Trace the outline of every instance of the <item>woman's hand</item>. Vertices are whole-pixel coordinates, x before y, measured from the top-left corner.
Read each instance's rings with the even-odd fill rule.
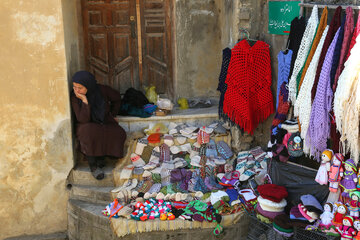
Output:
[[[77,93],[75,90],[74,92],[77,98],[80,98],[78,99],[82,100],[83,103],[88,104],[88,101],[86,95],[84,94]]]

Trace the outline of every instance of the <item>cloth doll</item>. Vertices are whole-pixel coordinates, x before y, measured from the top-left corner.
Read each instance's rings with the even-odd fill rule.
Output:
[[[332,221],[333,224],[336,225],[341,225],[344,217],[345,217],[345,216],[347,212],[347,208],[346,206],[342,204],[338,204],[337,210]]]
[[[337,153],[333,156],[332,161],[332,163],[330,169],[328,177],[329,185],[329,190],[332,192],[337,192],[339,183],[343,175],[343,172],[342,163],[344,159],[343,155],[339,153]]]
[[[333,206],[332,204],[328,202],[329,203],[325,203],[324,207],[324,211],[320,216],[321,221],[320,226],[327,228],[331,226],[331,222],[334,217],[333,210]]]
[[[360,202],[359,204],[360,196],[360,191],[355,191],[350,193],[350,197],[351,199],[349,208],[350,216],[358,218],[359,216],[359,210]]]
[[[340,185],[344,190],[342,194],[343,197],[349,197],[349,193],[356,190],[357,177],[356,175],[357,169],[355,164],[353,160],[351,159],[347,159],[344,164],[345,168],[344,178],[341,180]]]
[[[356,220],[355,220],[353,225],[357,232],[356,237],[355,235],[353,239],[356,240],[360,240],[360,220],[358,219]]]
[[[330,162],[333,156],[333,154],[332,150],[326,149],[328,150],[323,151],[321,158],[321,164],[317,172],[317,174],[315,180],[317,182],[321,185],[325,185],[328,184],[328,173],[330,170]]]
[[[353,239],[353,235],[357,234],[356,233],[354,229],[352,228],[354,219],[350,216],[346,216],[345,218],[344,216],[342,223],[343,225],[339,227],[336,227],[337,231],[339,232],[341,236],[341,240],[344,240]]]

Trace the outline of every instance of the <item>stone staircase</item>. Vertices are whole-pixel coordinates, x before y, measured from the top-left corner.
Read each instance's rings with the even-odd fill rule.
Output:
[[[216,237],[212,233],[213,229],[168,231],[144,233],[133,234],[120,238],[114,235],[110,225],[109,219],[101,214],[101,210],[105,208],[106,205],[112,201],[110,190],[114,187],[113,175],[112,170],[115,163],[108,162],[104,170],[105,174],[105,178],[100,181],[93,178],[86,162],[80,161],[70,174],[68,180],[69,198],[67,211],[68,213],[68,240],[113,240],[117,239],[132,240],[157,240],[168,239],[177,240],[204,239],[208,240],[215,239],[245,239],[247,230],[248,221],[243,221],[231,227],[227,227],[222,235]],[[183,115],[162,117],[160,121],[165,122],[172,121],[176,122],[199,123],[207,124],[217,119],[217,106],[202,112]],[[135,131],[147,127],[149,123],[154,123],[159,122],[159,117],[152,117],[145,120],[144,119],[129,117],[120,117],[118,120],[120,125],[124,126],[126,132]]]

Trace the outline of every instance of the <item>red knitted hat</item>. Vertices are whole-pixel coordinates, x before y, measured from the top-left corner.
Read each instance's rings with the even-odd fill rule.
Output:
[[[280,201],[288,196],[288,193],[285,187],[274,184],[266,184],[262,185],[259,185],[257,189],[261,196],[262,197],[271,201],[279,203]]]
[[[150,135],[149,135],[147,139],[149,143],[160,143],[160,138],[162,134],[160,133],[154,133]]]

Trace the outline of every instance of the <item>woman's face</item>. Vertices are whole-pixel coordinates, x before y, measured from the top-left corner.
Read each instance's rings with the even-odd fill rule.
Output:
[[[74,91],[78,94],[83,94],[84,96],[87,92],[87,88],[81,84],[73,82],[73,87]]]

